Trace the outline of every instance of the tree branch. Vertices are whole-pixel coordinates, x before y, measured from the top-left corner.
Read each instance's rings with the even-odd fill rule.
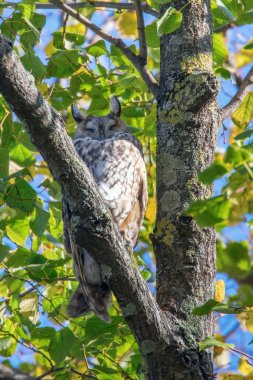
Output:
[[[140,58],[132,52],[132,50],[119,38],[114,37],[104,32],[103,30],[93,23],[90,20],[59,0],[50,0],[52,4],[56,5],[60,9],[77,20],[95,33],[99,36],[105,40],[109,42],[121,50],[138,71],[146,84],[151,93],[156,96],[158,86],[156,81],[152,75],[147,69]]]
[[[170,332],[170,322],[165,313],[161,312],[146,283],[134,266],[128,251],[115,223],[112,221],[111,214],[105,206],[98,192],[97,187],[88,169],[78,156],[71,140],[66,131],[63,121],[58,113],[52,108],[35,87],[33,77],[25,70],[13,49],[12,43],[6,38],[0,35],[0,91],[14,112],[24,123],[33,143],[46,161],[53,176],[60,185],[69,205],[72,216],[72,235],[78,245],[85,247],[89,246],[89,251],[99,264],[103,277],[107,279],[109,285],[114,293],[121,308],[124,316],[137,340],[144,356],[163,348],[173,336]],[[149,341],[148,349],[144,342]]]
[[[35,380],[34,378],[29,376],[30,375],[23,374],[17,370],[10,368],[2,364],[0,364],[0,380]]]
[[[137,25],[139,40],[139,55],[142,60],[143,64],[146,65],[147,63],[147,49],[145,33],[145,28],[143,15],[142,6],[140,0],[135,0],[136,9],[137,21]]]
[[[126,9],[127,10],[135,10],[135,4],[133,3],[120,3],[101,1],[91,1],[87,2],[70,3],[67,5],[74,9],[89,8],[90,6],[91,5],[97,8],[108,8],[122,10]],[[147,4],[145,2],[141,4],[143,12],[144,12],[151,15],[155,17],[159,17],[159,12],[151,7]],[[36,3],[36,9],[56,9],[59,7],[52,4],[44,3]],[[0,4],[0,7],[11,7],[15,8],[16,4],[17,3],[8,2],[4,2],[6,3]]]
[[[239,88],[237,92],[232,98],[228,104],[221,109],[221,120],[223,121],[227,118],[231,116],[234,111],[238,108],[250,90],[252,85],[253,85],[253,65],[244,79],[243,79]]]

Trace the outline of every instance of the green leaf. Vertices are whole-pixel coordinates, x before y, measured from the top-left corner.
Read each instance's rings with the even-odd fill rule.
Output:
[[[248,126],[249,122],[253,119],[253,92],[249,92],[245,97],[243,101],[237,109],[232,115],[231,117],[236,126],[237,126],[244,129]]]
[[[96,58],[102,56],[100,55],[108,54],[106,46],[104,40],[100,40],[95,43],[89,46],[86,50],[88,54],[93,56],[96,57]]]
[[[0,262],[2,262],[9,254],[10,248],[7,246],[0,244]]]
[[[11,160],[24,167],[30,166],[30,165],[34,164],[36,160],[35,159],[31,152],[22,144],[17,144],[10,152],[10,156]]]
[[[172,2],[172,0],[155,0],[155,3],[160,4],[167,4]]]
[[[231,79],[231,74],[229,70],[223,68],[223,67],[219,67],[214,69],[216,75],[221,75],[223,79]]]
[[[39,328],[35,328],[31,331],[31,335],[32,339],[40,339],[38,340],[45,339],[51,339],[55,334],[55,329],[51,327],[43,327]]]
[[[253,42],[252,42],[250,43],[249,43],[242,47],[244,48],[242,49],[249,50],[253,49]]]
[[[200,200],[195,202],[185,211],[186,215],[190,215],[193,216],[198,224],[203,227],[209,227],[221,222],[227,219],[229,215],[231,206],[229,201],[223,196],[219,196],[204,200]]]
[[[225,248],[222,244],[217,245],[217,269],[228,274],[234,278],[238,279],[242,279],[248,276],[251,271],[251,262],[249,252],[249,247],[246,241],[240,242],[229,242]]]
[[[211,165],[206,169],[201,172],[198,176],[199,179],[202,183],[207,184],[212,184],[215,179],[220,178],[225,174],[229,172],[230,168],[228,164],[226,164],[221,161],[217,161]]]
[[[226,314],[239,314],[243,312],[245,312],[246,308],[244,307],[232,307],[228,305],[224,304],[221,303],[213,299],[210,299],[204,304],[200,306],[193,309],[192,314],[196,316],[201,316],[206,315],[214,311],[219,313]]]
[[[5,178],[8,177],[9,173],[9,153],[8,149],[2,148],[0,148],[0,176],[1,178]]]
[[[37,208],[33,211],[30,222],[30,226],[32,230],[36,235],[41,236],[45,230],[50,216],[48,212],[39,207],[35,207]]]
[[[58,31],[53,33],[53,40],[54,46],[58,49],[63,49],[65,48],[64,44],[63,37],[68,41],[73,43],[78,46],[83,44],[84,42],[84,35],[82,34],[76,33],[72,33],[68,32],[64,34],[62,30],[62,32],[58,32]]]
[[[235,167],[241,164],[246,161],[250,161],[252,160],[252,156],[249,150],[246,149],[242,147],[242,148],[234,144],[229,146],[226,152],[225,158],[224,159],[225,163],[229,163],[234,167]]]
[[[159,48],[160,44],[160,38],[158,37],[157,30],[157,20],[156,20],[150,24],[146,26],[145,31],[147,47],[148,46],[152,48]]]
[[[23,266],[27,264],[32,255],[31,254],[29,250],[23,247],[19,247],[15,252],[10,255],[9,255],[6,265],[9,268],[18,268]]]
[[[182,13],[176,10],[175,8],[169,7],[165,12],[161,18],[157,21],[157,33],[159,37],[165,34],[167,34],[171,33],[179,28],[181,24],[182,20]]]
[[[199,347],[199,351],[201,351],[208,348],[215,346],[216,347],[220,347],[226,349],[235,347],[234,346],[234,344],[230,344],[221,342],[217,340],[212,337],[208,337],[202,342],[198,342]]]
[[[75,342],[76,339],[73,333],[69,328],[66,327],[55,333],[55,335],[51,338],[49,346],[49,352],[52,359],[58,364],[62,362],[70,352],[72,347]]]
[[[23,211],[27,212],[31,212],[34,208],[34,202],[37,196],[37,194],[35,190],[22,178],[17,178],[15,182],[15,184],[8,184],[5,196],[4,197],[4,201],[12,208],[17,208]]]
[[[213,311],[215,306],[219,305],[220,303],[213,299],[210,299],[204,304],[198,307],[195,307],[192,312],[193,315],[199,316],[206,315]]]
[[[28,49],[26,52],[20,59],[27,71],[32,72],[32,73],[36,80],[38,80],[38,81],[42,79],[46,73],[46,69],[45,67],[37,56],[32,49]]]
[[[18,3],[16,6],[18,11],[22,13],[23,17],[29,19],[31,18],[35,9],[35,4],[33,0],[25,0],[21,3]]]
[[[39,316],[39,309],[38,311],[39,303],[38,294],[36,293],[29,293],[29,294],[22,298],[20,302],[19,309],[20,313],[24,316],[28,318],[33,324],[36,324],[38,320]]]
[[[77,70],[81,65],[83,62],[80,56],[79,57],[79,52],[76,48],[72,50],[59,50],[52,56],[50,61],[49,62],[47,72],[47,77],[54,77],[65,78],[70,76],[77,71]]]
[[[222,33],[220,34],[214,33],[213,36],[213,58],[214,62],[218,65],[221,65],[226,62],[229,54],[228,50],[224,41],[224,37]]]
[[[14,219],[16,220],[11,221],[7,227],[6,228],[7,236],[15,243],[19,245],[23,245],[25,242],[30,232],[29,221],[26,215],[24,218]]]
[[[247,139],[251,137],[253,133],[253,129],[249,129],[251,130],[248,130],[239,134],[233,138],[236,140],[243,140]]]

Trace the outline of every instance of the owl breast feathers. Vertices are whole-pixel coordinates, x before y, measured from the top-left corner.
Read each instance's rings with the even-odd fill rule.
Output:
[[[114,95],[110,102],[110,114],[105,117],[86,117],[78,110],[76,106],[72,106],[72,114],[78,126],[74,139],[74,146],[79,155],[85,163],[93,176],[102,197],[121,233],[129,245],[133,248],[136,244],[138,236],[143,220],[147,202],[147,186],[146,171],[141,144],[137,138],[133,136],[120,118],[120,103]],[[95,260],[89,254],[89,246],[85,249],[78,246],[71,240],[70,225],[71,215],[66,201],[63,196],[64,241],[67,251],[73,255],[75,276],[79,282],[79,286],[72,297],[68,306],[68,316],[77,317],[92,311],[96,313],[98,317],[106,321],[110,321],[107,309],[110,303],[110,290],[107,284],[103,281],[99,267]]]

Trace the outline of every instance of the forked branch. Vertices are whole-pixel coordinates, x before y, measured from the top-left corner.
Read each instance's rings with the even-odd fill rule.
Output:
[[[60,9],[77,20],[91,30],[96,34],[105,40],[109,42],[121,50],[122,52],[129,60],[138,71],[146,84],[151,93],[156,97],[158,86],[156,80],[148,70],[140,57],[133,53],[131,49],[126,45],[122,39],[114,37],[105,32],[100,28],[89,20],[89,19],[84,16],[80,14],[69,6],[63,3],[59,0],[50,0],[51,3],[55,5]]]
[[[252,66],[248,73],[241,83],[241,84],[237,92],[232,98],[228,104],[221,109],[221,120],[223,121],[227,118],[231,116],[235,110],[239,107],[250,90],[253,84],[253,66]]]

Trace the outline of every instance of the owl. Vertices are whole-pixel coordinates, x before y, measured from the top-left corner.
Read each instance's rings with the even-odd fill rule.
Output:
[[[120,118],[121,110],[120,101],[113,95],[110,100],[110,113],[104,117],[86,116],[73,104],[72,109],[72,115],[77,124],[77,128],[73,141],[76,151],[87,166],[97,185],[100,194],[111,213],[112,217],[124,239],[131,248],[135,246],[143,220],[147,202],[147,183],[146,172],[141,143],[130,131],[124,122]],[[79,284],[68,305],[67,310],[69,317],[78,317],[91,311],[104,321],[109,322],[110,318],[108,312],[111,296],[111,291],[102,276],[98,265],[89,253],[89,247],[79,247],[71,238],[70,228],[71,222],[71,214],[67,202],[63,197],[64,244],[66,249],[73,257],[74,272]]]

